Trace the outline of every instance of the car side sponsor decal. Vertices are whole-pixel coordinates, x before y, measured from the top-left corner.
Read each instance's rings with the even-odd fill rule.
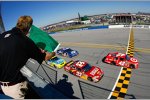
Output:
[[[126,62],[125,61],[121,61],[120,60],[119,65],[124,66],[124,65]]]
[[[99,69],[97,68],[95,68],[91,71],[93,72],[90,72],[91,75],[95,75],[96,73]]]

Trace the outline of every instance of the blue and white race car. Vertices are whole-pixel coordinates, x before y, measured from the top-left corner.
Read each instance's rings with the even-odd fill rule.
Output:
[[[70,48],[62,48],[58,50],[57,49],[57,54],[62,56],[71,58],[78,55],[79,54],[78,51],[74,50],[73,50]]]

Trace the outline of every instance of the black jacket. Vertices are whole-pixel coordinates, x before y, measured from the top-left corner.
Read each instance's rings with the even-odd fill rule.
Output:
[[[25,80],[24,76],[21,74],[20,70],[26,63],[29,58],[32,58],[36,60],[41,64],[44,59],[46,54],[45,53],[41,53],[40,49],[35,45],[33,41],[23,34],[19,29],[15,27],[11,30],[3,33],[4,34],[0,34],[0,81],[9,82],[19,82]]]

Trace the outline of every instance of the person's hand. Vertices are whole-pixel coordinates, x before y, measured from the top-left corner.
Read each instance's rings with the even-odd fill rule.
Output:
[[[46,53],[45,60],[48,60],[55,56],[55,52],[50,52],[52,53],[46,52],[44,53]]]
[[[47,52],[46,51],[40,48],[41,52],[43,53]]]

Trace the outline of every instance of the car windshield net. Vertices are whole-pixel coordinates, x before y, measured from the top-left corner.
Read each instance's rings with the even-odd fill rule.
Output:
[[[91,65],[87,64],[86,64],[83,69],[85,72],[89,71],[91,69]]]

